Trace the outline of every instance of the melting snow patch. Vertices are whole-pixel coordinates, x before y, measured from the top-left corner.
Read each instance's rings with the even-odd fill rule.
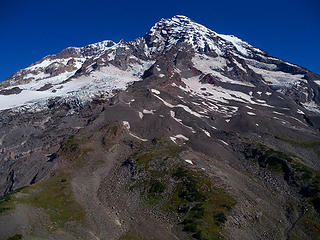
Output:
[[[186,160],[184,161],[190,164],[193,165],[193,162],[190,160]]]
[[[175,136],[175,138],[179,138],[187,141],[190,139],[181,134],[179,134]]]
[[[286,115],[284,114],[279,112],[273,111],[273,113],[280,115]]]
[[[192,127],[188,126],[187,126],[184,124],[183,124],[182,120],[175,117],[175,112],[174,111],[170,111],[170,114],[173,119],[185,127],[191,130],[193,134],[194,133],[195,133],[194,129]]]
[[[169,106],[167,107],[172,108],[175,106],[167,102],[160,97],[156,95],[153,95],[156,97],[164,103],[164,105]]]
[[[149,140],[145,139],[139,137],[132,133],[129,133],[130,135],[141,141],[145,141],[144,142]]]
[[[198,113],[194,111],[193,111],[187,106],[181,104],[177,104],[179,105],[176,105],[176,107],[181,107],[182,108],[187,112],[195,116],[200,118],[201,117],[203,116]]]
[[[177,144],[176,141],[177,139],[181,139],[187,141],[190,139],[181,134],[179,134],[173,137],[170,137],[171,140],[176,144]]]
[[[130,129],[130,125],[128,121],[123,121],[123,124],[128,131]]]
[[[156,110],[149,110],[143,109],[143,113],[146,114],[154,114],[154,111]]]
[[[221,142],[226,145],[230,145],[224,141],[220,139]]]
[[[142,119],[144,115],[143,114],[143,113],[139,111],[138,113],[140,118]]]
[[[272,94],[273,93],[269,92],[264,93],[269,96],[272,95]]]
[[[257,94],[261,95],[263,93],[260,91],[258,91]]]
[[[131,105],[130,104],[135,101],[135,99],[130,100],[128,103],[125,104]]]
[[[265,100],[255,99],[256,102],[262,103],[266,103],[266,101]]]
[[[198,96],[206,99],[206,101],[213,101],[216,105],[218,101],[219,102],[225,104],[230,104],[229,100],[230,101],[235,101],[247,104],[252,104],[264,106],[269,107],[274,107],[269,105],[264,101],[262,100],[256,102],[252,100],[251,96],[247,94],[242,92],[229,89],[223,88],[220,86],[215,86],[208,84],[204,84],[199,81],[199,77],[197,76],[198,77],[193,77],[186,79],[182,79],[185,84],[186,84],[186,88],[184,88],[180,86],[180,88],[192,95]],[[200,89],[206,88],[205,92]],[[222,111],[216,110],[220,113]]]
[[[160,93],[161,92],[155,89],[151,89],[151,92],[159,95]]]
[[[298,108],[297,113],[305,115],[304,114],[304,112],[299,109]]]
[[[170,138],[176,145],[176,138],[174,137],[170,137]]]
[[[159,77],[162,78],[166,75],[163,74],[159,74]]]
[[[160,100],[167,106],[171,108],[177,107],[181,107],[182,108],[187,112],[197,117],[201,117],[203,116],[198,113],[192,110],[187,106],[181,104],[175,105],[173,105],[167,102],[160,97],[156,95],[153,96],[157,97]]]
[[[307,125],[298,119],[294,117],[291,116],[289,117],[304,125],[304,126],[308,126]]]
[[[251,112],[247,112],[247,114],[252,116],[257,115],[255,113]]]
[[[209,137],[211,137],[211,134],[207,131],[204,129],[200,129]]]
[[[256,124],[257,128],[259,125],[257,122]]]

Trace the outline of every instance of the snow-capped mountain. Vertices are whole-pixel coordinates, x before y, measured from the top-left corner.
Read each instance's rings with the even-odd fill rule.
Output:
[[[139,81],[144,71],[151,67],[158,57],[168,52],[173,48],[185,47],[187,51],[194,54],[191,65],[204,75],[216,79],[216,81],[240,85],[254,86],[267,85],[273,90],[289,95],[298,103],[305,106],[310,111],[320,111],[318,106],[319,100],[319,77],[305,69],[273,57],[234,36],[219,34],[199,24],[184,16],[177,16],[170,19],[163,19],[154,25],[144,37],[131,42],[125,42],[121,41],[117,44],[111,41],[105,41],[79,48],[70,47],[55,55],[51,55],[44,58],[24,69],[18,71],[8,78],[2,85],[0,92],[0,110],[20,107],[45,106],[48,100],[52,98],[75,99],[84,102],[96,97],[110,97],[115,89],[125,89],[127,85],[135,81]]]
[[[0,85],[0,194],[10,194],[0,199],[0,239],[8,239],[19,232],[27,239],[173,239],[234,239],[303,239],[310,240],[319,238],[320,214],[319,160],[320,152],[320,76],[302,67],[271,56],[267,53],[234,36],[219,34],[184,16],[178,15],[168,19],[161,19],[142,37],[129,42],[104,41],[83,47],[69,47],[57,54],[48,56],[15,73]]]

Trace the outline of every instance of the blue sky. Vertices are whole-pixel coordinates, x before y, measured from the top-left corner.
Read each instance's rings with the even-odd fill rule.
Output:
[[[233,0],[205,1],[201,0],[187,1],[162,0],[150,1],[134,1],[60,0],[51,1],[35,0],[18,0],[12,1],[0,0],[0,80],[4,79],[19,69],[23,68],[47,55],[56,53],[69,46],[82,46],[99,41],[110,39],[117,42],[121,39],[128,41],[144,35],[154,23],[163,18],[167,18],[177,14],[185,15],[219,33],[232,34],[266,51],[272,55],[307,68],[319,74],[320,70],[320,63],[319,59],[320,53],[320,0],[299,0],[239,1]]]

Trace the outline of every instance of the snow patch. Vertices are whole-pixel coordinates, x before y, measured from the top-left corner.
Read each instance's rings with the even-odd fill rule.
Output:
[[[151,92],[159,95],[160,93],[161,92],[155,89],[151,89]]]
[[[304,112],[299,109],[297,109],[297,113],[300,114],[304,115]]]
[[[204,129],[200,129],[209,137],[211,137],[211,134],[207,131]]]
[[[170,109],[170,114],[173,119],[185,127],[189,129],[194,133],[195,133],[194,129],[191,127],[184,124],[183,124],[182,120],[175,117],[175,112],[171,110]]]
[[[247,112],[247,114],[252,116],[257,115],[255,113],[251,112]]]
[[[130,125],[128,121],[123,121],[124,128],[125,127],[128,131],[130,129]]]
[[[180,107],[184,109],[187,112],[195,116],[200,118],[201,116],[202,118],[202,115],[192,110],[187,106],[183,105],[184,104],[173,105],[167,102],[160,97],[156,95],[153,96],[157,97],[160,100],[167,106],[170,108]]]
[[[304,107],[306,109],[313,112],[320,113],[320,106],[313,101],[309,101],[311,102],[302,103],[302,104]]]
[[[280,115],[286,115],[284,114],[279,112],[273,111],[273,113]]]
[[[230,145],[228,143],[220,139],[219,142],[220,140],[223,144],[228,145]]]
[[[175,138],[179,138],[184,140],[187,141],[190,139],[181,134],[179,134],[175,136]]]
[[[149,110],[143,109],[143,114],[154,114],[155,110]]]
[[[133,137],[134,137],[139,140],[142,141],[146,142],[147,141],[149,140],[141,138],[130,132],[129,134]]]
[[[190,160],[186,160],[184,161],[190,164],[193,165],[193,162]]]

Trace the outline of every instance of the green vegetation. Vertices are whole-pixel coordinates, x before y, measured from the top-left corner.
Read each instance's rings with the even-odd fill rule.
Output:
[[[140,234],[132,232],[128,232],[126,233],[121,235],[119,239],[120,240],[143,240],[143,239],[140,235]]]
[[[107,149],[108,148],[114,145],[116,140],[116,138],[120,133],[122,128],[120,127],[123,125],[118,122],[114,122],[110,124],[105,126],[100,130],[104,132],[103,133],[102,140],[101,140],[103,147],[104,145]]]
[[[114,143],[111,139],[106,136],[103,136],[102,138],[102,142],[103,146],[107,147],[106,148],[110,147],[114,145]]]
[[[0,214],[4,214],[8,211],[14,209],[15,205],[14,204],[14,200],[12,194],[7,194],[2,197],[0,197]]]
[[[5,214],[7,214],[8,211],[15,209],[15,204],[17,200],[15,196],[15,194],[23,190],[26,187],[21,187],[23,188],[16,189],[16,190],[1,197],[0,198],[0,215]]]
[[[280,136],[276,136],[276,138],[289,143],[302,147],[307,148],[311,148],[320,158],[320,139],[316,140],[306,141],[300,141],[293,139],[285,137]]]
[[[276,136],[276,138],[290,143],[304,147],[311,148],[315,147],[319,147],[320,145],[320,140],[304,141],[300,141],[289,138],[284,137],[280,136]]]
[[[183,149],[179,146],[174,146],[165,144],[167,143],[161,143],[160,141],[160,143],[150,148],[143,148],[133,157],[137,162],[139,165],[143,165],[147,169],[149,166],[150,161],[155,158],[164,156],[167,158],[173,158],[178,156],[178,153]]]
[[[73,193],[71,187],[71,180],[69,175],[64,173],[56,173],[56,175],[45,181],[39,182],[33,185],[29,188],[27,192],[29,193],[27,197],[20,199],[20,202],[26,203],[45,210],[49,214],[51,222],[53,223],[55,228],[59,228],[63,227],[66,222],[72,221],[76,221],[80,222],[84,216],[84,211],[80,205],[74,200]]]
[[[202,172],[201,173],[196,170],[192,170],[182,165],[183,161],[179,158],[179,154],[182,149],[178,146],[173,146],[163,142],[161,142],[149,148],[144,148],[134,155],[132,158],[136,164],[135,166],[141,175],[129,189],[131,190],[138,189],[148,203],[167,213],[175,215],[180,219],[178,223],[182,230],[188,234],[194,239],[210,240],[215,239],[223,239],[223,226],[235,202],[224,190],[214,187],[211,179]]]
[[[84,211],[78,203],[74,200],[73,193],[71,187],[71,180],[69,175],[64,173],[56,173],[56,175],[51,177],[47,180],[37,183],[31,186],[18,189],[11,193],[1,197],[0,204],[1,214],[6,214],[10,210],[14,210],[16,203],[25,204],[30,204],[36,207],[44,209],[48,213],[54,228],[63,227],[66,222],[72,221],[76,221],[80,222],[84,216]],[[16,196],[18,192],[24,193],[20,196]]]
[[[76,221],[81,224],[85,214],[85,213],[81,206],[75,201],[71,186],[71,179],[68,173],[57,172],[48,179],[37,183],[31,186],[20,188],[0,198],[0,214],[6,215],[10,211],[15,209],[16,204],[28,204],[38,208],[44,209],[47,214],[49,215],[50,221],[49,225],[44,226],[49,231],[53,231],[59,228],[63,228],[67,222]],[[8,239],[21,239],[19,234]]]
[[[62,149],[63,152],[72,165],[76,167],[82,167],[85,165],[86,161],[85,157],[88,152],[93,151],[93,149],[89,148],[84,148],[80,146],[84,143],[84,140],[82,139],[77,138],[74,136],[70,136],[64,143]]]
[[[245,153],[247,158],[256,160],[260,166],[276,172],[282,174],[289,185],[300,188],[300,194],[308,200],[312,204],[316,211],[320,214],[320,172],[313,169],[303,164],[301,159],[293,155],[288,154],[281,152],[275,150],[263,145],[252,144],[248,146]]]
[[[180,223],[183,227],[183,231],[190,233],[194,239],[221,239],[222,225],[226,222],[226,217],[234,204],[235,204],[234,200],[221,189],[215,188],[212,184],[211,180],[206,176],[195,171],[192,171],[182,167],[178,167],[171,176],[176,180],[176,184],[169,200],[164,206],[166,210],[172,211],[178,214],[182,215],[182,222]]]
[[[23,235],[19,234],[17,234],[13,236],[8,238],[7,240],[19,240],[23,238]]]

